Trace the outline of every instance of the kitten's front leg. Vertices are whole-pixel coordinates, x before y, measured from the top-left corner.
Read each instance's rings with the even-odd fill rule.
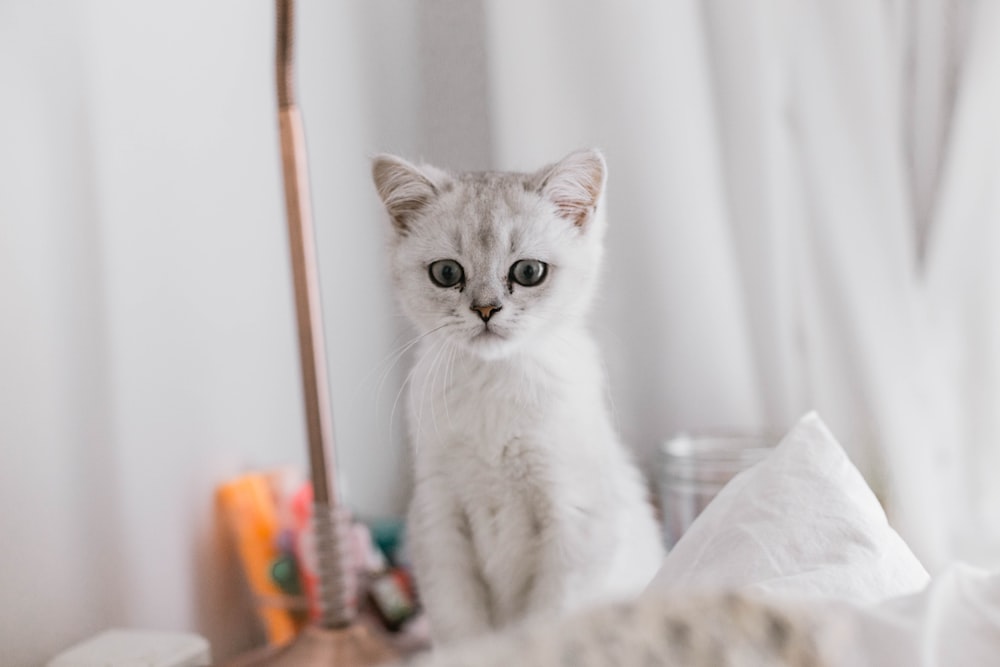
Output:
[[[603,554],[605,550],[598,535],[589,528],[591,511],[580,505],[566,503],[558,508],[547,506],[537,507],[535,523],[538,528],[536,537],[540,550],[531,588],[526,599],[525,616],[546,616],[563,613],[576,608],[581,599],[586,598],[586,591],[594,587],[594,581],[606,559]]]
[[[558,615],[570,609],[570,581],[571,573],[559,563],[560,559],[549,554],[540,559],[533,577],[532,586],[528,593],[525,603],[524,617],[547,617],[554,614]]]
[[[431,623],[433,637],[436,644],[447,643],[484,634],[492,630],[490,599],[474,552],[466,516],[452,495],[428,479],[417,485],[410,513],[408,530],[416,576],[421,598]]]

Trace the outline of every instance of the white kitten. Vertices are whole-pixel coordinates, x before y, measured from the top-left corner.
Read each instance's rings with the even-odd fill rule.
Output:
[[[581,151],[535,173],[450,173],[390,156],[375,157],[373,180],[394,224],[391,264],[399,303],[423,335],[411,380],[410,425],[415,454],[415,487],[408,532],[417,579],[437,642],[474,636],[533,615],[571,610],[591,602],[629,596],[641,590],[657,570],[664,552],[642,480],[611,426],[598,350],[585,329],[584,316],[593,294],[602,254],[605,161],[597,151]]]

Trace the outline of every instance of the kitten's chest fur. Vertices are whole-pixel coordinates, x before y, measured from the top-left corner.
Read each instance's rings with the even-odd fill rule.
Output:
[[[431,389],[418,395],[411,405],[418,474],[424,468],[448,478],[463,506],[490,519],[486,524],[499,527],[521,514],[535,514],[524,520],[545,520],[546,505],[565,494],[570,479],[591,469],[602,447],[594,440],[601,437],[604,411],[600,396],[600,368],[595,365],[588,340],[575,340],[573,353],[527,355],[491,362],[468,357],[452,359],[447,368],[435,370],[425,364],[413,382],[419,383],[421,374]],[[435,373],[446,376],[435,383]]]
[[[588,338],[572,337],[551,349],[537,350],[536,354],[493,362],[465,358],[436,370],[427,361],[413,379],[435,389],[418,395],[411,408],[411,423],[415,429],[417,480],[425,477],[445,486],[458,507],[459,527],[469,537],[480,574],[490,593],[493,621],[501,626],[523,613],[536,582],[542,544],[557,539],[569,545],[584,544],[606,532],[606,523],[613,518],[605,509],[613,493],[619,446],[610,427],[602,398],[600,365]],[[592,555],[581,559],[597,565],[607,564]],[[423,359],[435,359],[433,347],[428,346]]]
[[[417,450],[418,472],[422,462],[437,468],[443,467],[458,480],[474,480],[485,487],[527,492],[540,484],[550,487],[555,473],[562,469],[586,468],[586,459],[600,453],[601,446],[589,446],[589,442],[606,434],[607,416],[600,391],[601,383],[600,366],[590,340],[581,335],[566,339],[561,350],[554,345],[508,359],[487,362],[473,357],[436,352],[431,345],[422,353],[413,381],[410,422]]]

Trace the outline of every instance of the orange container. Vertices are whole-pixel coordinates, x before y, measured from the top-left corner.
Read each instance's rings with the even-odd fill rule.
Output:
[[[271,578],[271,568],[282,555],[278,546],[278,539],[281,528],[273,490],[267,476],[263,474],[249,474],[221,485],[217,491],[218,500],[235,541],[246,579],[257,601],[257,610],[270,644],[275,645],[286,643],[296,635],[299,629],[289,598]]]

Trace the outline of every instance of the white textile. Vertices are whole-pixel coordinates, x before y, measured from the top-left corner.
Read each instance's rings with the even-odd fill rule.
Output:
[[[794,598],[794,603],[821,618],[823,656],[831,667],[894,667],[898,665],[933,667],[1000,665],[1000,575],[959,563],[952,564],[931,581],[907,545],[889,525],[876,498],[820,418],[813,413],[804,417],[767,459],[734,479],[711,503],[672,550],[644,596],[675,595],[683,591],[744,589],[758,591],[773,600]]]
[[[888,522],[880,504],[854,465],[817,415],[812,412],[801,419],[768,458],[734,478],[705,509],[671,551],[649,589],[654,590],[755,588],[763,591],[815,595],[865,603],[917,591],[929,581],[926,571]]]
[[[933,667],[994,667],[1000,664],[1000,575],[959,563],[948,566],[923,592],[890,600],[870,607],[850,604],[832,605],[822,613],[828,615],[829,624],[840,623],[839,646],[830,646],[831,667],[883,667],[908,666]]]

